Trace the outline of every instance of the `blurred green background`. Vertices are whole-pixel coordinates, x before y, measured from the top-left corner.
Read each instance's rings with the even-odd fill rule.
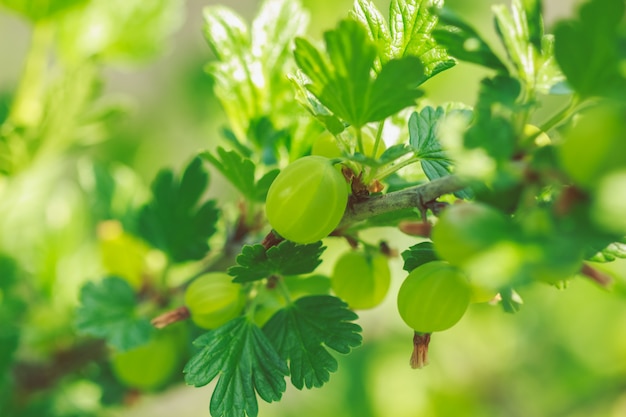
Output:
[[[397,315],[392,295],[378,308],[360,314],[364,333],[364,345],[340,360],[340,369],[323,389],[301,392],[289,388],[280,404],[261,404],[260,416],[418,417],[503,416],[518,417],[626,417],[626,296],[610,293],[583,279],[575,279],[563,291],[549,286],[535,286],[521,293],[526,303],[517,315],[504,314],[500,308],[486,304],[473,305],[457,327],[432,337],[429,367],[416,371],[408,367],[412,335]],[[100,218],[88,196],[93,173],[103,167],[118,184],[115,210],[122,211],[140,199],[152,177],[164,166],[179,168],[200,149],[212,148],[221,142],[220,129],[227,123],[202,67],[213,58],[202,36],[202,8],[217,1],[171,1],[164,3],[159,40],[155,50],[138,49],[142,54],[125,57],[123,45],[108,51],[97,70],[102,106],[116,110],[101,126],[80,125],[81,140],[55,148],[48,157],[32,162],[12,180],[0,179],[0,251],[17,259],[32,283],[37,298],[28,299],[17,359],[46,359],[54,348],[72,343],[71,317],[81,284],[102,274],[96,250],[96,226]],[[58,386],[54,402],[46,405],[60,415],[147,416],[207,416],[212,386],[199,389],[187,387],[181,382],[165,391],[144,395],[127,406],[102,407],[101,401],[107,395],[98,385],[80,376]],[[8,106],[18,87],[32,33],[29,22],[5,8],[0,8],[0,121],[7,117]],[[439,76],[426,86],[428,100],[435,104],[453,100],[473,104],[482,70],[465,63]],[[317,38],[347,13],[353,2],[344,0],[305,0],[304,5],[311,11],[310,37]],[[500,2],[455,0],[446,2],[482,32],[497,49],[489,5]],[[545,14],[548,30],[555,20],[572,15],[575,1],[545,1]],[[389,229],[370,230],[371,241],[385,237],[397,248],[406,248],[416,241]],[[241,0],[222,2],[250,20],[254,14],[258,1]],[[220,198],[232,193],[215,172],[209,193]],[[134,21],[123,28],[126,39],[142,32],[141,23]],[[403,276],[399,258],[392,264],[396,290]],[[90,46],[87,31],[68,34]],[[330,242],[329,258],[341,253],[341,244]],[[545,100],[545,114],[560,103],[558,99]],[[607,266],[626,275],[624,262]],[[387,1],[376,1],[384,11]]]

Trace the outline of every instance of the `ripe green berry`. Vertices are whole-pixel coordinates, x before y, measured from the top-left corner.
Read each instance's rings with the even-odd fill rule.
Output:
[[[383,254],[369,254],[357,251],[352,251],[346,253],[339,258],[335,264],[331,279],[331,285],[334,293],[348,303],[352,309],[367,309],[375,307],[381,303],[388,291],[390,284],[390,272],[387,259]]]
[[[179,363],[179,343],[175,336],[178,335],[170,332],[159,333],[146,344],[127,351],[116,353],[112,359],[112,370],[119,380],[126,385],[135,388],[148,391],[157,389],[161,387],[171,378]]]
[[[471,291],[468,281],[461,271],[446,262],[440,261],[434,261],[422,265],[411,272],[400,287],[397,300],[398,310],[403,321],[414,330],[421,333],[428,333],[445,330],[451,327],[459,321],[467,309],[471,299]]]
[[[311,154],[328,158],[339,158],[343,156],[342,152],[338,145],[337,140],[330,132],[324,131],[316,138],[312,145]]]
[[[564,170],[577,185],[590,190],[594,190],[603,177],[612,172],[626,167],[626,139],[626,128],[624,122],[626,115],[624,108],[610,104],[604,104],[583,111],[568,130],[564,131],[564,140],[559,149],[560,162]]]
[[[348,191],[344,177],[334,168],[329,159],[319,156],[307,156],[297,160],[281,171],[272,184],[268,192],[266,203],[266,214],[269,222],[276,232],[285,238],[296,243],[306,244],[315,242],[327,236],[337,227],[344,213],[347,203]]]
[[[450,206],[445,210],[437,223],[433,228],[431,237],[437,254],[443,259],[457,266],[461,266],[483,251],[499,241],[504,240],[512,234],[512,226],[509,220],[501,212],[481,203],[464,203]]]
[[[189,310],[193,322],[200,327],[208,329],[213,329],[218,327],[235,318],[240,314],[245,302],[245,298],[242,292],[241,285],[231,281],[234,278],[225,273],[216,272],[202,275],[193,281],[186,289],[184,299],[185,304]]]

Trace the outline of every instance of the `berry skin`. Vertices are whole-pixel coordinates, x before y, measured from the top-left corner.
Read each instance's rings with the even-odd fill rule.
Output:
[[[407,325],[419,333],[430,333],[445,330],[451,327],[461,319],[468,307],[471,299],[472,291],[466,278],[460,270],[443,261],[432,261],[418,267],[409,274],[401,286],[398,293],[397,304],[400,316]]]
[[[185,304],[190,312],[191,318],[197,326],[208,329],[214,329],[237,317],[241,312],[245,302],[245,298],[241,290],[241,285],[232,282],[233,277],[225,273],[216,272],[205,274],[195,279],[186,289],[184,298]]]
[[[155,390],[162,387],[173,375],[179,363],[179,353],[180,349],[179,342],[176,338],[177,334],[167,332],[158,334],[146,344],[130,350],[114,354],[111,364],[114,373],[120,381],[127,386],[147,391]]]
[[[335,264],[331,280],[331,285],[334,293],[348,303],[352,309],[368,309],[379,305],[387,294],[390,284],[390,272],[386,256],[379,254],[371,254],[355,251],[344,253]]]
[[[266,203],[266,214],[269,222],[276,232],[285,238],[299,244],[307,244],[315,242],[329,235],[339,224],[346,208],[348,197],[348,189],[344,178],[327,158],[319,156],[307,156],[297,160],[281,171],[272,184],[268,192]]]
[[[510,238],[512,231],[512,223],[500,212],[487,205],[479,203],[463,203],[450,206],[445,210],[433,228],[431,237],[437,254],[443,259],[457,266],[462,266],[476,256],[498,242]]]

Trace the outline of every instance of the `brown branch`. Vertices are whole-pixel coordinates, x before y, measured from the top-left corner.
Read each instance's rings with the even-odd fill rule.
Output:
[[[607,288],[611,285],[613,281],[612,277],[605,273],[594,268],[587,264],[583,264],[581,270],[581,274],[595,282],[602,287]]]
[[[174,323],[188,319],[190,316],[190,311],[186,306],[182,306],[166,312],[158,316],[151,320],[151,323],[155,328],[160,329],[164,328]]]
[[[343,228],[351,224],[377,215],[384,214],[403,209],[413,207],[417,208],[423,211],[428,203],[443,195],[459,191],[467,187],[467,183],[456,176],[452,175],[437,179],[425,184],[381,195],[372,196],[356,202],[348,207],[342,219],[338,228]]]
[[[90,340],[56,352],[48,363],[20,362],[16,363],[13,368],[13,374],[15,381],[16,391],[20,394],[24,396],[53,387],[59,380],[65,376],[76,372],[83,368],[90,363],[104,358],[108,354],[104,340]]]

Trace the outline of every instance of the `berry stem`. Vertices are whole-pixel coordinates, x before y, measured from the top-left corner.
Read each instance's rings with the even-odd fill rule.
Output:
[[[428,364],[428,350],[431,334],[432,333],[424,333],[414,332],[413,343],[413,351],[410,360],[410,364],[413,369],[420,369]]]
[[[182,306],[166,312],[158,316],[151,320],[151,323],[155,328],[160,329],[164,328],[174,323],[188,319],[190,316],[190,311],[186,306]]]
[[[599,285],[605,288],[609,287],[613,280],[609,275],[592,267],[587,264],[583,264],[581,270],[581,274],[590,279]]]

